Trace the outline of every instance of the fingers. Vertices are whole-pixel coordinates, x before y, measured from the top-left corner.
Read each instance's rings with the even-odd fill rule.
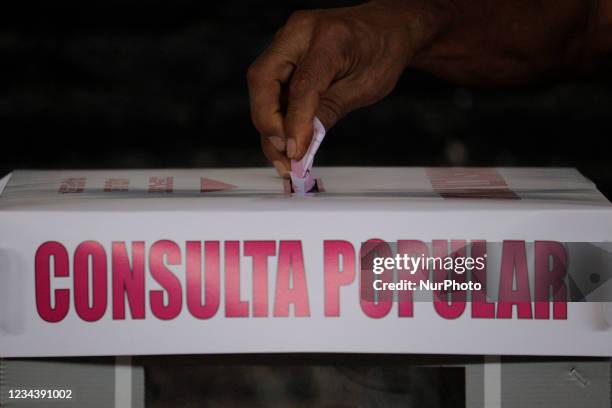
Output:
[[[284,175],[290,168],[289,159],[300,160],[306,152],[311,142],[313,131],[313,119],[317,115],[327,129],[334,125],[352,106],[352,94],[358,93],[360,89],[350,89],[342,78],[350,67],[347,50],[354,45],[351,31],[344,21],[323,25],[319,24],[317,12],[298,12],[291,17],[285,27],[280,31],[271,47],[250,67],[248,74],[248,79],[252,120],[261,135],[261,143],[265,154],[275,165],[280,174]],[[282,103],[283,96],[287,96],[286,104]]]
[[[290,162],[286,155],[283,151],[279,151],[276,146],[272,143],[268,137],[261,135],[260,138],[262,149],[267,159],[272,163],[276,170],[279,176],[283,178],[289,178]]]
[[[310,38],[313,19],[312,13],[306,12],[297,12],[291,17],[287,25],[280,30],[271,46],[252,64],[247,73],[252,121],[254,125],[260,133],[262,148],[267,158],[272,161],[280,175],[285,176],[290,167],[286,153],[285,120],[284,116],[287,104],[286,85],[289,81],[298,62],[310,43]]]
[[[289,87],[289,95],[287,113],[285,120],[285,134],[287,138],[286,148],[288,158],[296,160],[301,159],[307,150],[311,141],[313,130],[312,123],[319,107],[320,97],[329,87],[338,71],[336,60],[338,56],[330,48],[312,47],[313,49],[308,52],[299,63],[291,79]]]
[[[293,64],[286,58],[272,51],[267,51],[259,57],[249,69],[247,76],[248,82],[252,122],[261,135],[269,139],[273,147],[280,151],[285,151],[284,119],[280,101],[281,97],[282,84],[288,81],[293,69]]]

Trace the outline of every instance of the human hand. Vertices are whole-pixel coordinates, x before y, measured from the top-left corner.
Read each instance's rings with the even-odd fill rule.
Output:
[[[424,45],[430,33],[424,26],[424,10],[421,2],[407,0],[375,1],[354,7],[324,10],[301,11],[294,13],[276,35],[272,45],[249,67],[248,76],[252,120],[260,134],[263,151],[282,177],[287,177],[290,170],[290,159],[299,160],[307,150],[313,134],[313,118],[318,117],[327,130],[350,111],[377,102],[391,92],[404,69],[417,50]]]

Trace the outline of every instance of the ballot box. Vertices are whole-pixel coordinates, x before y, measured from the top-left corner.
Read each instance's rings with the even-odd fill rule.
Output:
[[[0,182],[0,352],[6,373],[19,373],[25,361],[65,365],[90,363],[64,358],[130,358],[131,378],[152,356],[313,355],[437,356],[436,364],[447,367],[439,358],[472,358],[455,364],[463,368],[467,406],[489,406],[487,397],[510,404],[525,378],[538,378],[546,391],[558,386],[557,400],[575,401],[563,393],[592,396],[595,405],[609,398],[609,358],[612,354],[612,246],[612,206],[590,181],[572,168],[314,168],[315,188],[297,194],[290,181],[279,179],[271,169],[197,169],[14,171]],[[106,363],[109,385],[121,372],[114,360]]]

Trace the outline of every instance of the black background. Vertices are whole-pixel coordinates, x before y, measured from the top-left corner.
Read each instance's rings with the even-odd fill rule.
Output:
[[[229,0],[218,2],[187,0],[160,1],[110,0],[27,2],[19,1],[19,9],[8,9],[6,4],[0,5],[0,101],[1,147],[0,174],[16,168],[105,168],[266,166],[257,135],[250,121],[245,75],[247,67],[266,46],[293,9],[351,5],[350,1],[302,1],[284,2]],[[612,134],[612,82],[610,78],[567,78],[553,81],[554,73],[536,83],[512,89],[470,89],[441,81],[426,73],[407,70],[392,95],[376,105],[350,114],[331,131],[317,157],[317,165],[367,165],[434,166],[438,165],[501,166],[574,166],[594,180],[610,198],[612,193],[608,140]],[[256,390],[280,377],[302,390],[316,378],[305,366],[291,375],[285,370],[260,368],[229,371],[195,363],[192,368],[175,367],[173,375],[164,367],[148,366],[148,401],[158,401],[157,406],[172,406],[182,398],[202,402],[203,382],[190,382],[192,378],[215,378],[223,384],[214,383],[226,396],[239,390],[240,401],[256,399]],[[449,386],[436,379],[427,379],[433,388],[449,394]],[[455,381],[453,391],[462,391],[462,381]],[[369,373],[367,366],[357,373]],[[405,367],[396,371],[405,376]]]
[[[249,119],[245,71],[253,59],[263,50],[291,12],[296,9],[350,5],[349,1],[311,1],[273,2],[228,0],[221,2],[177,0],[171,2],[122,0],[57,1],[47,3],[22,1],[18,9],[0,11],[0,122],[2,126],[2,173],[14,168],[216,167],[266,165],[256,133]],[[612,132],[612,84],[608,78],[583,78],[547,79],[515,89],[469,89],[443,82],[426,73],[407,70],[392,95],[377,105],[350,114],[330,132],[317,158],[318,165],[448,165],[575,166],[599,185],[608,195],[612,195],[608,140]]]

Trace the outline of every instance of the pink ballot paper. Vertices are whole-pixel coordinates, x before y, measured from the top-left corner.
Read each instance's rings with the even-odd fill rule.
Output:
[[[307,151],[300,161],[291,160],[291,172],[290,174],[294,193],[298,194],[302,194],[310,192],[316,183],[311,173],[314,157],[319,147],[325,136],[326,132],[325,128],[318,118],[315,117],[313,121],[313,135],[311,143]]]

